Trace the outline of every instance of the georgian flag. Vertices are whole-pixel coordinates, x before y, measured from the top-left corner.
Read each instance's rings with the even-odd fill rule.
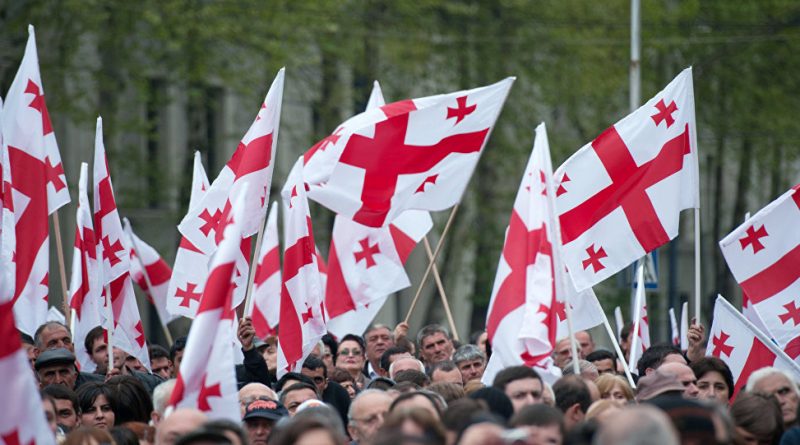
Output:
[[[277,215],[278,209],[278,202],[273,202],[269,212],[260,251],[260,256],[255,273],[250,316],[257,336],[262,339],[276,335],[280,312],[281,285],[280,252]]]
[[[172,270],[155,249],[137,236],[132,230],[129,220],[125,218],[123,222],[126,235],[126,245],[129,249],[132,278],[156,309],[160,322],[164,327],[177,317],[170,315],[166,307],[168,286],[172,274]],[[147,285],[152,285],[152,289]]]
[[[330,246],[325,297],[329,332],[340,338],[349,333],[360,335],[372,321],[390,294],[410,286],[410,282],[403,265],[413,249],[425,236],[432,227],[432,220],[428,212],[417,210],[409,210],[402,213],[387,227],[374,228],[365,226],[340,215],[335,218]],[[367,105],[367,110],[383,107],[385,103],[379,84],[376,80]]]
[[[793,375],[796,382],[800,380],[800,368],[797,363],[772,342],[768,336],[761,332],[721,296],[718,296],[714,308],[713,323],[709,332],[709,337],[706,355],[720,358],[728,365],[733,375],[734,385],[734,391],[731,400],[735,400],[737,394],[745,385],[751,374],[758,369],[771,366],[788,371]]]
[[[304,170],[305,181],[309,186],[308,196],[337,213],[369,227],[385,227],[406,209],[444,210],[459,202],[506,98],[514,79],[508,78],[495,84],[466,91],[397,102],[368,110],[344,122],[335,132],[316,144],[304,154],[305,158],[315,157],[314,162],[307,161]]]
[[[568,159],[555,173],[557,210],[559,215],[565,263],[578,291],[586,289],[610,276],[678,235],[680,210],[699,207],[698,166],[692,71],[689,67],[644,105],[615,124]]]
[[[800,235],[795,223],[800,220],[800,185],[796,185],[743,223],[720,242],[721,250],[733,275],[742,288],[746,304],[751,306],[766,328],[767,332],[788,355],[795,360],[800,360],[800,336],[797,329],[800,324]]]
[[[0,444],[7,445],[34,444],[45,445],[56,443],[43,412],[38,386],[31,369],[26,350],[22,348],[20,337],[15,324],[11,300],[3,299],[0,303],[0,374],[3,378],[3,383],[0,387],[0,396],[5,407],[4,413],[0,418]]]
[[[99,255],[98,260],[101,264],[101,273],[105,308],[103,327],[112,332],[110,346],[117,347],[136,357],[149,371],[150,367],[148,350],[130,274],[130,260],[116,203],[103,140],[102,118],[98,117],[97,121],[93,170],[94,194],[94,216],[95,238]]]
[[[194,408],[204,412],[209,418],[216,419],[222,418],[240,422],[240,414],[236,378],[234,370],[234,348],[232,340],[236,335],[236,325],[233,298],[236,263],[240,250],[243,223],[246,218],[246,196],[243,192],[235,202],[233,210],[226,218],[220,221],[219,230],[224,234],[212,261],[208,278],[195,319],[190,329],[185,350],[177,378],[177,382],[167,405],[173,408]]]
[[[197,311],[207,275],[210,256],[203,252],[182,235],[175,259],[167,293],[166,309],[173,317],[182,316],[193,318]],[[202,165],[200,153],[196,151],[194,157],[193,172],[189,208],[195,207],[201,200],[210,186],[206,173]]]
[[[190,208],[178,227],[182,235],[200,251],[206,254],[214,253],[223,236],[219,228],[220,222],[230,215],[232,204],[245,190],[244,185],[248,184],[246,202],[245,219],[242,223],[242,232],[244,237],[249,237],[257,232],[265,217],[267,209],[268,196],[274,169],[284,82],[284,69],[282,68],[276,76],[254,121],[242,139],[233,155],[198,203]]]
[[[91,358],[91,351],[87,351],[83,342],[90,331],[103,323],[102,313],[104,304],[102,294],[102,280],[99,260],[100,256],[98,246],[96,242],[88,196],[88,167],[87,163],[82,163],[80,173],[75,237],[69,293],[69,307],[73,311],[72,324],[73,342],[77,359],[83,371],[92,373],[96,368],[96,364]]]
[[[497,372],[509,366],[524,365],[538,368],[548,375],[559,376],[560,372],[554,367],[550,356],[559,334],[559,326],[566,321],[565,299],[574,306],[589,304],[585,309],[573,312],[587,319],[602,317],[602,311],[591,290],[580,295],[572,289],[553,245],[557,245],[557,222],[553,205],[552,168],[545,126],[541,124],[537,128],[533,149],[524,173],[513,207],[498,268],[487,315],[487,331],[493,350],[482,380],[491,384]],[[583,321],[573,327],[578,330],[585,325]]]
[[[647,304],[646,293],[643,285],[637,287],[636,292],[640,292],[639,323],[638,331],[636,335],[636,347],[629,352],[628,362],[630,371],[633,373],[638,374],[637,364],[644,351],[651,346],[648,315],[647,310]],[[635,324],[636,311],[635,307],[632,316],[632,320],[631,330],[633,331]],[[632,339],[631,345],[633,345],[633,336]]]
[[[324,294],[306,193],[302,168],[299,168],[299,174],[286,183],[282,191],[284,206],[284,261],[283,266],[278,341],[277,375],[279,378],[288,372],[299,372],[304,360],[326,332]],[[303,159],[298,159],[297,163],[301,163]]]
[[[15,311],[19,329],[29,335],[33,335],[38,326],[45,321],[48,307],[49,247],[49,227],[48,216],[70,201],[69,193],[58,147],[46,104],[44,90],[39,68],[38,57],[33,26],[28,26],[29,35],[22,61],[7,94],[2,113],[3,146],[7,148],[9,169],[7,182],[9,186],[4,191],[4,196],[11,196],[14,227],[14,237],[7,236],[4,249],[10,249],[14,264],[14,295]]]

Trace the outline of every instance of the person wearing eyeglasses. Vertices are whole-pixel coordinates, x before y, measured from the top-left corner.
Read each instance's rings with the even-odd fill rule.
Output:
[[[338,346],[336,358],[336,367],[344,369],[352,375],[356,382],[359,391],[366,386],[366,377],[363,373],[364,365],[366,360],[365,353],[366,348],[364,340],[360,336],[349,334],[344,336]]]

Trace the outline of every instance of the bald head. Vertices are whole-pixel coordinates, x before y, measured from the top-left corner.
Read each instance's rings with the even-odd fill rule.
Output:
[[[260,383],[249,383],[241,388],[238,393],[240,405],[241,417],[244,416],[246,407],[249,403],[255,400],[267,398],[278,401],[278,396],[272,389],[265,385]]]
[[[698,398],[699,394],[699,390],[697,386],[697,379],[691,368],[685,364],[676,361],[674,362],[667,362],[658,367],[658,371],[666,375],[672,375],[676,377],[685,388],[684,395],[685,398]]]
[[[669,445],[678,445],[679,441],[677,433],[667,415],[652,406],[640,405],[627,407],[609,416],[610,421],[604,424],[595,438],[593,443],[600,445],[624,444],[631,445],[642,445],[654,443]]]
[[[159,423],[157,427],[155,445],[173,445],[179,437],[199,427],[208,420],[205,414],[198,410],[186,408],[181,408],[174,411]]]

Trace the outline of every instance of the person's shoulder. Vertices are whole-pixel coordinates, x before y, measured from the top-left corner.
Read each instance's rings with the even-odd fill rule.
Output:
[[[781,436],[780,445],[791,445],[800,444],[800,426],[795,426],[785,431],[783,435]]]

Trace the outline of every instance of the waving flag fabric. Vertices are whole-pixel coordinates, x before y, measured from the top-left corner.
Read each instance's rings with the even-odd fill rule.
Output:
[[[3,192],[13,200],[13,218],[15,230],[13,245],[10,239],[6,248],[13,250],[15,269],[14,285],[15,313],[19,329],[29,335],[33,335],[37,327],[46,320],[48,306],[49,254],[49,225],[48,216],[70,201],[69,193],[58,147],[47,107],[39,66],[34,29],[29,25],[29,35],[22,61],[7,94],[3,108],[2,124],[3,144],[7,149],[9,171],[8,188]]]
[[[606,130],[593,141],[580,149],[556,171],[556,203],[560,221],[565,263],[578,291],[586,289],[612,275],[678,235],[680,210],[699,206],[698,165],[692,72],[690,67],[680,74],[660,92],[641,107]]]
[[[800,185],[796,185],[743,223],[720,242],[722,252],[733,275],[742,288],[745,302],[744,312],[752,310],[768,332],[793,360],[800,360],[800,333],[798,329],[800,320],[800,233],[795,224],[800,220]]]
[[[306,162],[304,177],[309,186],[308,197],[364,226],[384,227],[407,209],[444,210],[459,202],[506,98],[514,79],[508,78],[493,85],[455,93],[397,102],[368,110],[347,120],[333,133],[312,147],[304,156],[316,158],[314,162]]]

